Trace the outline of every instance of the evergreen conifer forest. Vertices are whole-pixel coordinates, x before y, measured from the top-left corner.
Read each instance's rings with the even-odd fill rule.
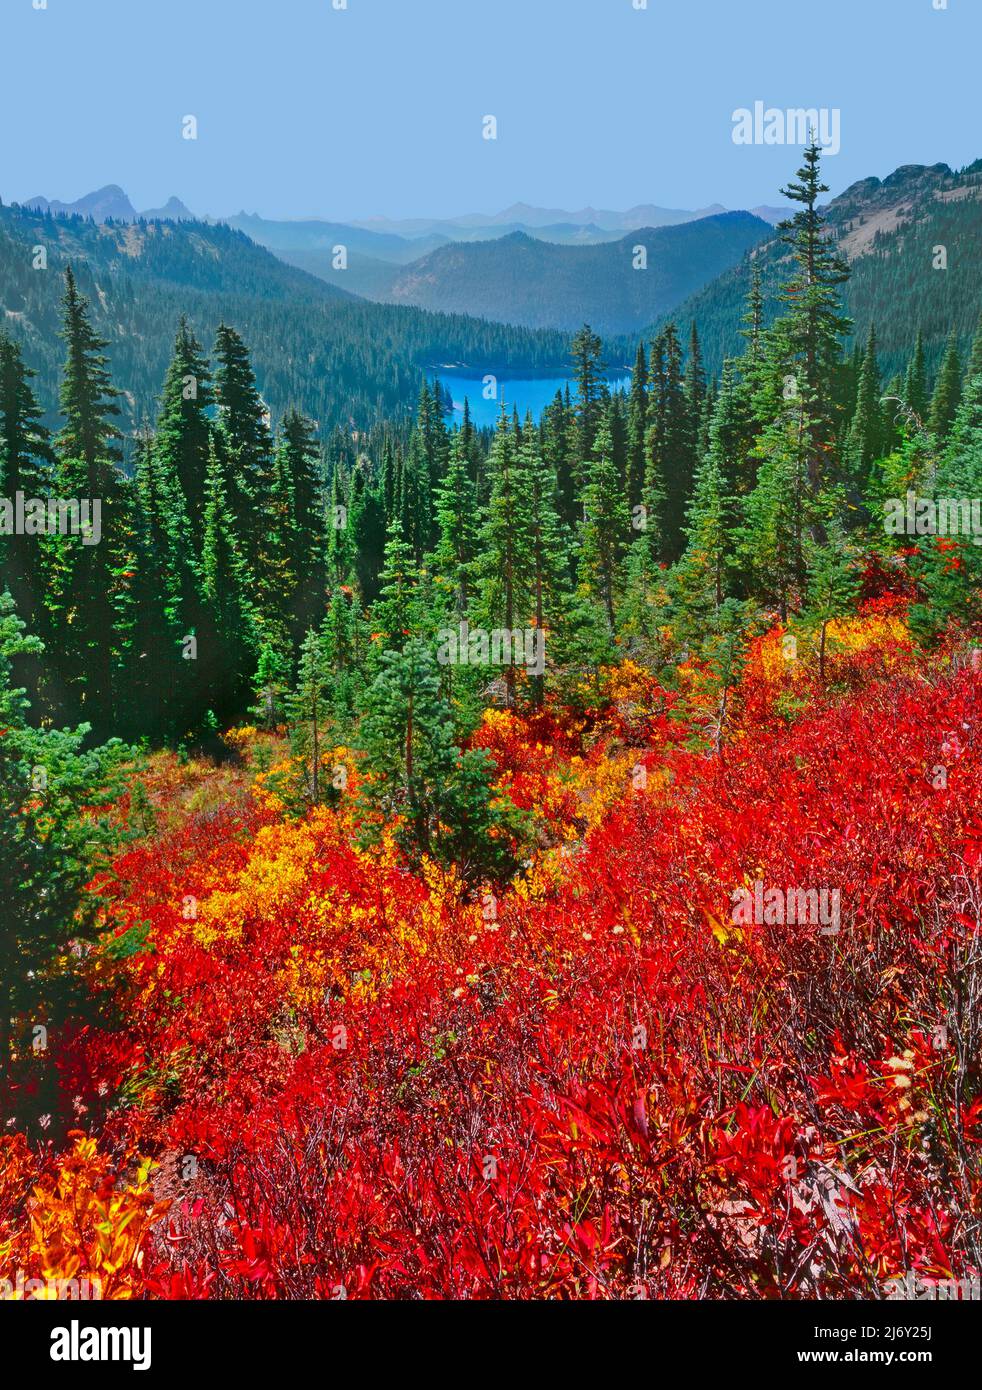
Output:
[[[756,1304],[810,1304],[809,1336],[828,1306],[917,1301],[901,1321],[924,1325],[926,1302],[979,1299],[982,1260],[982,165],[901,166],[843,188],[849,122],[885,120],[852,110],[835,151],[823,117],[784,141],[780,216],[713,231],[715,264],[641,335],[535,327],[348,294],[212,215],[131,215],[4,198],[0,231],[0,1300],[123,1300],[144,1302],[426,1300],[698,1302]],[[564,260],[550,290],[576,311],[575,253],[558,241],[566,216],[524,206],[478,263],[484,297],[508,271],[513,223]],[[648,241],[628,225],[591,249],[590,276],[610,252],[644,275]],[[61,4],[21,1],[20,27],[57,44]],[[321,21],[343,54],[345,26],[378,0],[349,0]],[[722,139],[753,194],[755,150],[742,151],[725,112]],[[623,0],[622,29],[657,24],[653,6]],[[476,111],[475,159],[506,133]],[[543,409],[523,405],[522,382],[556,380]],[[423,232],[362,231],[367,254]],[[672,198],[636,160],[634,196]],[[467,278],[471,225],[462,221],[454,274]],[[957,20],[926,0],[924,26]],[[531,293],[515,279],[502,304]]]

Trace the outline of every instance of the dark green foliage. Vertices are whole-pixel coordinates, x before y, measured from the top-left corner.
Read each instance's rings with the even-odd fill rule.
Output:
[[[576,386],[578,436],[577,440],[581,469],[585,467],[585,462],[591,455],[608,393],[605,364],[602,357],[603,345],[601,338],[586,324],[573,339],[571,350]],[[577,488],[583,487],[584,472],[574,472],[574,483]]]
[[[142,442],[136,469],[137,528],[135,546],[136,554],[131,609],[133,616],[129,643],[130,663],[117,702],[116,721],[135,737],[146,737],[158,732],[168,737],[181,736],[195,720],[196,693],[185,656],[188,649],[187,639],[192,639],[204,620],[199,596],[200,576],[183,497],[175,476],[168,472],[151,437]]]
[[[0,496],[13,502],[19,492],[27,499],[46,497],[51,489],[54,458],[48,433],[41,421],[41,412],[31,386],[32,373],[24,364],[19,346],[4,333],[0,333]],[[48,578],[48,553],[38,537],[14,534],[8,537],[0,536],[0,591],[9,590],[19,616],[35,632],[42,622],[43,600]],[[18,662],[19,671],[25,665],[23,653]]]
[[[6,1066],[11,1037],[25,1035],[29,1047],[33,1026],[55,1028],[71,985],[71,975],[55,965],[72,941],[92,935],[100,905],[97,895],[83,891],[117,840],[101,811],[122,793],[117,779],[125,749],[117,741],[98,749],[86,748],[87,729],[42,731],[29,726],[23,692],[11,686],[11,661],[26,648],[41,651],[36,638],[26,638],[8,595],[0,594],[0,861],[4,865],[5,886],[0,905],[0,1057]]]
[[[398,521],[394,520],[388,530],[381,576],[379,597],[373,608],[373,624],[385,649],[401,649],[417,627],[419,620],[420,572],[411,546],[404,540]]]
[[[367,603],[373,602],[378,595],[387,529],[386,513],[383,500],[367,475],[367,470],[359,468],[354,475],[348,523],[354,557],[353,567],[355,580],[359,592]]]
[[[424,855],[446,870],[456,870],[467,885],[506,881],[516,871],[524,821],[510,802],[496,803],[490,789],[494,766],[484,750],[463,751],[455,744],[452,711],[441,695],[437,662],[429,645],[412,639],[402,650],[385,653],[381,671],[369,691],[360,734],[368,775],[362,800],[368,813],[379,812],[389,821],[396,820],[396,838],[412,862],[418,864]],[[375,836],[370,823],[365,836],[370,843]]]
[[[567,578],[569,571],[568,544],[559,518],[558,503],[558,484],[555,472],[543,449],[540,437],[530,416],[525,423],[519,454],[519,465],[522,472],[522,490],[525,500],[525,541],[528,553],[529,608],[535,629],[542,634],[545,665],[550,663],[552,643],[563,627],[568,603]],[[545,672],[532,678],[536,705],[544,702]]]
[[[639,342],[632,377],[628,415],[628,453],[626,485],[628,505],[633,508],[643,503],[646,462],[646,445],[648,421],[648,367],[644,342]]]
[[[453,610],[459,620],[466,615],[470,599],[473,568],[477,554],[479,526],[476,488],[471,472],[471,461],[467,453],[468,440],[463,431],[457,431],[451,442],[447,471],[437,490],[435,510],[438,528],[438,538],[433,557],[434,570],[447,586]]]
[[[864,485],[871,465],[882,453],[886,435],[881,405],[881,390],[876,351],[875,329],[871,327],[860,371],[855,409],[847,441],[847,454],[851,478],[861,489]]]
[[[530,618],[531,559],[528,544],[527,474],[519,459],[520,443],[517,431],[502,409],[488,459],[490,494],[481,535],[477,572],[481,594],[474,607],[477,620],[484,629],[510,631],[527,626]],[[504,672],[509,704],[515,699],[515,668],[509,665]]]
[[[46,631],[56,637],[52,644],[70,708],[78,711],[100,734],[110,731],[129,659],[136,543],[134,488],[118,469],[117,392],[110,381],[103,341],[91,330],[87,301],[79,294],[71,267],[66,269],[62,336],[67,346],[61,397],[64,425],[58,436],[57,496],[90,503],[94,528],[90,537],[77,534],[60,538],[52,568],[49,621]],[[94,523],[96,504],[101,511],[101,536],[96,538]]]
[[[59,398],[64,424],[57,441],[61,456],[79,460],[84,466],[90,496],[99,496],[98,484],[107,462],[118,462],[121,457],[117,442],[120,436],[113,419],[119,416],[118,392],[111,384],[107,359],[102,350],[109,344],[92,329],[88,302],[79,292],[71,264],[65,269],[65,292],[62,300],[63,318],[61,336],[66,345],[66,355]]]
[[[952,333],[949,337],[948,344],[939,372],[929,411],[928,424],[940,445],[946,441],[961,401],[962,371],[956,336]]]
[[[165,378],[155,437],[158,460],[170,486],[178,488],[189,523],[189,533],[195,553],[200,553],[203,536],[203,501],[210,443],[209,413],[213,405],[210,369],[186,318],[182,316],[175,342],[173,355]]]
[[[917,336],[915,346],[906,370],[903,397],[906,405],[922,423],[926,421],[929,402],[924,350],[923,333],[919,330]]]
[[[614,454],[613,438],[609,420],[604,420],[596,434],[582,497],[583,520],[579,535],[580,579],[603,609],[612,634],[616,628],[616,606],[622,590],[622,566],[630,539],[630,516]]]
[[[355,727],[357,713],[365,687],[368,656],[369,633],[358,594],[339,588],[333,594],[320,631],[322,665],[327,685],[327,703],[333,727],[332,737],[336,743],[348,741]]]
[[[258,657],[260,640],[249,595],[252,579],[244,558],[226,488],[225,470],[213,444],[209,460],[205,492],[205,521],[201,573],[203,609],[202,629],[197,644],[195,672],[199,685],[201,707],[211,711],[222,725],[244,707]]]
[[[778,228],[792,256],[792,273],[781,289],[780,300],[786,308],[768,332],[765,351],[775,373],[787,384],[793,377],[799,429],[798,453],[805,471],[808,491],[814,496],[837,468],[829,451],[841,425],[835,408],[843,339],[852,326],[842,312],[840,290],[849,277],[848,265],[826,237],[826,218],[818,206],[822,194],[828,190],[820,175],[820,149],[814,144],[805,148],[804,161],[795,180],[782,191],[800,210]],[[875,349],[871,361],[875,367]]]
[[[696,624],[705,626],[733,593],[739,511],[733,471],[732,409],[735,393],[731,363],[724,368],[721,392],[710,430],[710,446],[697,471],[693,495],[687,511],[686,528],[686,549],[674,573],[674,596],[677,607]]]
[[[218,414],[215,443],[223,469],[227,497],[244,555],[253,568],[257,568],[264,530],[263,513],[272,485],[272,444],[268,408],[259,393],[247,348],[235,330],[222,322],[217,332],[214,350],[216,363],[215,386]]]
[[[656,521],[651,534],[657,534],[663,558],[676,558],[681,550],[682,525],[686,504],[693,482],[698,421],[691,418],[684,383],[683,356],[675,325],[670,322],[653,344],[650,361],[646,491],[645,503]]]

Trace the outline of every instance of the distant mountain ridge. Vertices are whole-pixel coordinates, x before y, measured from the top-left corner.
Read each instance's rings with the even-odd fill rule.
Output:
[[[66,216],[75,215],[91,217],[95,222],[152,220],[194,221],[196,217],[177,196],[171,196],[166,204],[161,208],[137,212],[124,190],[117,185],[108,185],[71,203],[67,203],[38,196],[22,204],[26,209]]]
[[[446,242],[447,237],[435,236],[412,240],[387,232],[370,230],[359,226],[313,219],[299,220],[272,220],[244,212],[221,220],[273,251],[320,251],[332,253],[336,245],[344,245],[345,249],[396,263],[411,260]]]
[[[648,227],[655,228],[682,223],[720,214],[728,210],[719,203],[696,211],[664,208],[651,204],[641,204],[622,212],[587,207],[576,211],[542,208],[520,202],[495,214],[473,213],[441,219],[389,219],[382,217],[367,219],[351,219],[351,225],[371,230],[394,232],[399,235],[411,237],[429,234],[435,231],[450,234],[466,229],[500,227],[538,229],[561,224],[595,227],[603,231],[622,232]]]
[[[724,213],[673,227],[638,229],[615,241],[583,246],[553,244],[518,230],[495,240],[449,243],[404,266],[372,267],[364,261],[349,262],[347,271],[335,271],[329,262],[309,255],[290,259],[333,283],[388,302],[468,315],[538,329],[547,328],[571,332],[587,321],[601,334],[623,333],[642,328],[654,312],[666,312],[692,292],[743,258],[748,249],[770,235],[770,226],[747,212]],[[368,273],[375,277],[372,285],[365,284]]]
[[[444,242],[497,237],[517,231],[530,231],[548,240],[573,243],[592,243],[616,239],[629,231],[680,225],[729,211],[719,203],[695,210],[674,209],[648,203],[620,211],[587,207],[571,211],[518,202],[495,214],[474,213],[446,218],[356,218],[343,221],[317,218],[271,219],[244,210],[225,216],[202,215],[200,221],[226,222],[273,249],[300,250],[324,249],[327,238],[343,233],[355,249],[391,259],[412,259]],[[21,204],[28,209],[66,215],[91,216],[95,221],[196,220],[196,215],[175,195],[164,206],[139,212],[121,187],[112,183],[70,202],[38,196]],[[762,207],[751,211],[765,220],[776,210]],[[362,233],[367,240],[361,242],[354,233]]]

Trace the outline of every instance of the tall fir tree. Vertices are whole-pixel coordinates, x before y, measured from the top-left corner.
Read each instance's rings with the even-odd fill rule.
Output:
[[[414,633],[419,609],[420,572],[412,546],[405,540],[398,520],[393,520],[388,529],[381,575],[379,596],[372,608],[376,661],[376,668],[383,652],[390,650],[400,650]]]
[[[613,440],[609,420],[603,420],[597,434],[583,496],[583,521],[579,537],[581,578],[603,608],[611,634],[616,630],[616,609],[623,582],[622,566],[631,536],[630,515],[614,457]]]
[[[290,650],[295,636],[296,606],[299,584],[296,566],[303,558],[298,538],[297,513],[293,477],[287,449],[282,446],[275,448],[266,491],[263,526],[259,540],[254,572],[256,617],[260,643],[286,653]]]
[[[337,460],[333,468],[327,493],[327,506],[326,510],[327,532],[325,551],[325,564],[328,591],[348,581],[354,559],[350,526],[350,499],[348,487],[349,481]]]
[[[976,329],[968,362],[965,373],[964,385],[966,389],[976,377],[982,376],[982,317],[981,315]]]
[[[578,457],[575,462],[579,470],[574,478],[574,487],[578,493],[582,488],[586,461],[592,456],[594,439],[599,428],[609,393],[605,371],[602,340],[589,325],[584,325],[574,337],[571,346],[576,392],[577,441]]]
[[[903,393],[905,406],[922,422],[926,421],[929,403],[924,350],[923,333],[919,328],[914,348],[905,373]]]
[[[799,426],[795,413],[776,418],[762,433],[757,445],[759,460],[754,488],[744,504],[738,540],[738,558],[752,594],[760,601],[777,610],[782,620],[787,620],[790,610],[799,597],[805,580],[805,542],[807,478],[802,463]]]
[[[719,395],[709,432],[709,446],[697,471],[694,490],[687,512],[685,553],[673,572],[675,607],[681,608],[689,633],[693,624],[712,627],[714,616],[728,598],[735,596],[737,534],[740,516],[739,499],[748,492],[737,454],[740,432],[738,391],[732,362],[724,363]]]
[[[162,462],[156,439],[147,430],[139,444],[136,468],[136,491],[138,504],[137,555],[134,589],[134,630],[128,674],[123,730],[130,735],[140,732],[130,714],[138,712],[143,720],[151,710],[155,712],[155,729],[142,731],[174,738],[184,732],[186,724],[194,722],[199,694],[184,662],[188,638],[195,638],[201,622],[200,579],[181,490],[175,477]]]
[[[258,661],[260,643],[249,596],[252,580],[237,532],[237,522],[227,495],[225,467],[213,442],[210,453],[205,492],[205,524],[202,560],[202,590],[204,618],[196,653],[195,671],[200,681],[201,705],[220,724],[242,712],[245,705]]]
[[[399,482],[399,463],[396,445],[390,436],[386,435],[383,445],[381,471],[382,476],[381,495],[384,506],[387,526],[396,513]]]
[[[119,469],[118,393],[112,385],[103,341],[91,327],[87,300],[80,294],[70,265],[66,268],[62,335],[66,345],[66,359],[60,395],[63,426],[57,438],[58,454],[56,484],[60,498],[91,502],[93,523],[89,537],[78,534],[59,537],[54,555],[49,600],[51,630],[57,629],[62,636],[55,654],[71,704],[100,733],[110,732],[124,681],[133,626],[132,583],[135,576],[135,527],[133,487]],[[97,504],[100,518],[97,538],[94,522]]]
[[[632,376],[629,400],[628,423],[627,499],[629,507],[633,508],[643,504],[646,458],[646,440],[648,424],[648,364],[644,343],[639,341]]]
[[[691,325],[689,343],[683,385],[692,439],[693,459],[698,457],[698,439],[707,389],[707,383],[697,326],[694,320]]]
[[[35,375],[24,363],[19,345],[4,332],[0,332],[0,496],[15,510],[18,492],[28,499],[47,497],[51,490],[55,459],[41,410],[30,383]],[[9,535],[0,534],[0,593],[7,589],[12,596],[17,614],[31,632],[37,635],[41,626],[47,577],[46,549],[42,538],[20,534],[11,526]],[[18,657],[17,672],[22,673],[23,661]],[[29,658],[29,666],[36,667],[33,658]]]
[[[529,560],[527,542],[527,499],[525,493],[526,477],[519,463],[516,433],[502,406],[488,461],[491,493],[482,528],[477,572],[480,580],[480,594],[477,606],[478,619],[486,630],[501,629],[511,632],[528,618],[529,582]],[[515,670],[510,665],[505,672],[508,702],[515,703]]]
[[[112,384],[107,358],[102,350],[109,344],[92,329],[88,302],[79,291],[71,263],[65,269],[65,291],[62,299],[63,323],[60,335],[67,347],[60,391],[60,403],[64,424],[56,440],[60,458],[75,460],[83,466],[88,497],[100,496],[98,489],[107,476],[107,464],[121,462],[120,433],[115,422],[121,414],[117,401],[120,394]]]
[[[786,310],[768,332],[766,352],[772,389],[778,383],[782,397],[793,402],[798,414],[798,440],[796,448],[811,497],[816,499],[824,485],[836,482],[835,441],[840,424],[836,407],[842,340],[852,326],[842,311],[840,291],[849,278],[849,267],[829,237],[826,220],[818,201],[828,189],[820,177],[821,148],[814,142],[805,148],[803,163],[795,178],[782,192],[800,209],[777,228],[791,254],[794,271],[779,293]]]
[[[327,700],[335,742],[348,741],[355,727],[356,716],[364,689],[367,661],[367,632],[359,596],[338,587],[332,596],[319,633],[323,668],[328,677]]]
[[[211,427],[209,415],[214,402],[209,366],[186,318],[182,315],[176,336],[173,353],[164,382],[156,431],[157,464],[178,487],[188,520],[191,539],[195,554],[200,554],[204,527],[204,496],[210,444]]]
[[[323,616],[326,588],[326,534],[322,451],[316,436],[316,426],[301,412],[294,408],[287,411],[281,421],[277,443],[277,465],[282,475],[282,488],[288,487],[292,498],[292,525],[288,532],[290,548],[289,566],[296,584],[291,607],[291,626],[295,641]]]
[[[860,371],[855,410],[847,439],[846,451],[853,484],[864,491],[872,462],[880,456],[884,441],[884,425],[881,406],[881,384],[878,364],[875,327],[871,324]]]
[[[478,545],[479,523],[475,482],[472,477],[467,438],[462,430],[456,432],[452,440],[446,474],[436,492],[436,515],[439,534],[433,557],[434,570],[447,586],[452,597],[451,608],[460,620],[466,616],[471,596],[472,573]]]
[[[215,395],[218,406],[217,442],[219,459],[224,468],[227,497],[245,559],[251,569],[256,565],[263,528],[263,513],[271,481],[272,445],[268,412],[258,390],[247,347],[235,329],[223,323],[218,327],[213,354],[215,365]]]
[[[764,315],[764,298],[762,288],[762,276],[759,262],[754,260],[751,270],[751,282],[747,298],[745,312],[741,322],[741,332],[746,344],[745,352],[748,375],[752,375],[762,359],[763,349]]]
[[[937,441],[941,446],[946,442],[960,404],[962,371],[956,335],[953,329],[949,337],[931,401],[928,424]]]
[[[402,530],[412,547],[417,563],[421,563],[431,546],[433,537],[433,487],[432,464],[428,444],[426,418],[429,412],[428,388],[424,385],[419,414],[412,433],[404,462],[401,503],[401,518]]]
[[[649,483],[646,503],[652,511],[660,502],[661,514],[657,532],[665,558],[676,558],[680,552],[685,506],[691,488],[694,465],[694,443],[683,379],[683,356],[675,325],[670,322],[656,340],[652,350],[651,391],[654,398],[649,414],[647,474]]]
[[[354,557],[353,570],[360,594],[364,603],[371,604],[378,594],[387,531],[385,507],[381,496],[372,484],[368,474],[368,461],[364,460],[357,468],[353,478],[349,527]]]
[[[526,541],[528,549],[528,577],[534,625],[540,636],[544,661],[548,659],[556,629],[562,623],[566,600],[568,565],[567,544],[558,514],[558,483],[555,472],[542,449],[539,435],[530,416],[526,420],[518,461],[523,476],[521,490],[526,502]],[[533,676],[534,701],[538,707],[543,704],[545,689],[545,670]]]

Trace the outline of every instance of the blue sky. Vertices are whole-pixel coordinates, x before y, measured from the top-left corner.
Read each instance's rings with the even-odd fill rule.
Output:
[[[109,182],[122,184],[138,207],[156,206],[175,193],[197,212],[295,217],[445,216],[472,211],[494,212],[518,200],[553,207],[624,208],[644,201],[675,207],[772,205],[796,161],[787,148],[733,145],[731,114],[762,99],[768,106],[839,107],[843,149],[825,168],[834,193],[870,173],[884,176],[901,163],[968,163],[982,155],[982,124],[977,111],[982,0],[889,0],[650,0],[643,11],[630,0],[351,0],[338,12],[330,0],[46,0],[1,0],[0,195],[8,202],[40,194],[69,200]],[[480,122],[490,113],[500,122],[497,142],[483,140]],[[198,118],[198,140],[181,139],[182,116]]]

